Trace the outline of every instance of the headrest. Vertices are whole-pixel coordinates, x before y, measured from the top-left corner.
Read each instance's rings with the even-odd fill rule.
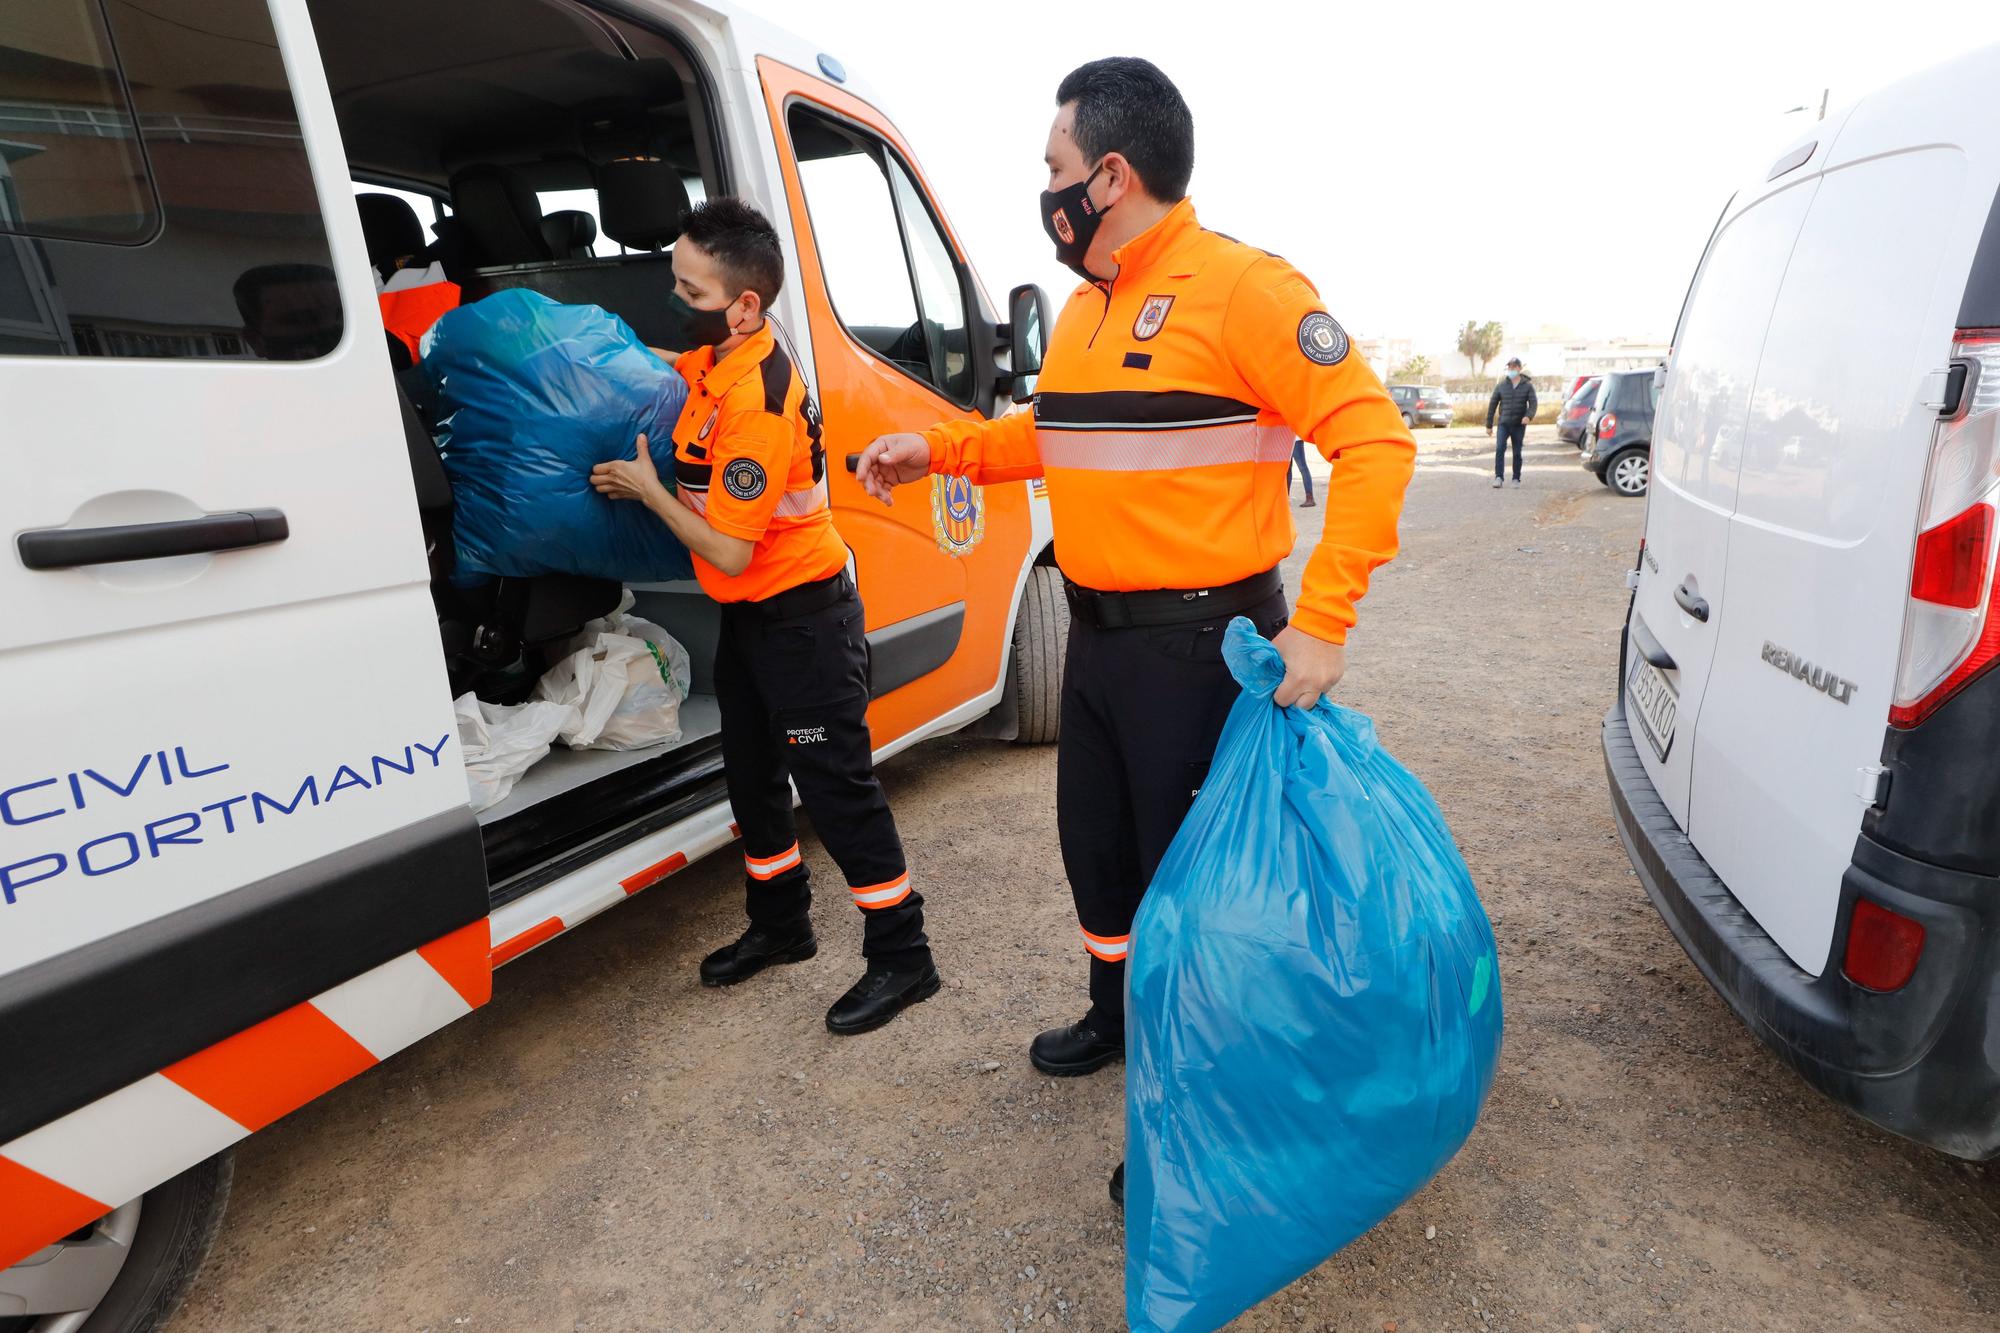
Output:
[[[650,251],[667,247],[679,236],[682,220],[692,205],[678,170],[671,163],[655,158],[624,158],[600,164],[596,169],[602,232],[629,247]]]
[[[550,248],[541,230],[541,209],[532,189],[517,174],[496,165],[479,165],[464,169],[451,179],[453,209],[471,262],[474,266],[528,263],[552,259]]]
[[[370,193],[356,196],[356,203],[365,237],[369,262],[385,275],[393,270],[396,260],[418,254],[426,245],[423,228],[414,210],[406,200],[393,195]]]
[[[579,210],[561,210],[545,215],[541,221],[541,231],[554,257],[558,259],[590,257],[598,234],[598,226],[595,218],[587,212]]]

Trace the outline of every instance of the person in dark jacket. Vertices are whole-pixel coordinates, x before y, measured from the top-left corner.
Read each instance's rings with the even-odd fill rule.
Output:
[[[1509,358],[1506,378],[1496,384],[1490,396],[1486,418],[1486,433],[1494,435],[1497,416],[1499,428],[1496,444],[1494,488],[1504,485],[1507,447],[1510,438],[1513,446],[1513,485],[1520,485],[1526,427],[1539,409],[1533,381],[1523,373],[1520,358]]]

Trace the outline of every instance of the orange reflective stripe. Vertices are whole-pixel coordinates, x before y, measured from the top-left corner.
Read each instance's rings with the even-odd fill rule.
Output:
[[[772,879],[801,864],[802,858],[797,842],[784,851],[769,857],[752,857],[746,851],[745,860],[746,870],[751,878],[762,881]]]
[[[0,1198],[7,1202],[0,1210],[0,1267],[8,1267],[41,1249],[44,1245],[105,1215],[115,1206],[95,1200],[6,1157],[0,1155]]]
[[[162,1075],[251,1131],[259,1130],[378,1062],[352,1035],[309,1003],[301,1003],[161,1070]]]
[[[1127,957],[1130,935],[1104,936],[1097,935],[1079,926],[1079,930],[1084,938],[1086,948],[1093,956],[1108,962],[1122,961]]]
[[[1089,426],[1037,426],[1038,448],[1046,468],[1109,471],[1175,470],[1241,463],[1289,463],[1295,439],[1288,427],[1256,424],[1254,419],[1239,419],[1225,423],[1146,430]]]
[[[907,872],[895,879],[884,883],[870,886],[849,886],[857,905],[866,910],[877,910],[901,904],[909,895],[912,890]]]

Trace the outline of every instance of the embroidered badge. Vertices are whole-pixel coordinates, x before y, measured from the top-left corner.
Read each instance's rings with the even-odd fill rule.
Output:
[[[764,492],[766,485],[766,475],[762,465],[751,459],[736,459],[726,465],[723,477],[725,489],[734,498],[746,501],[754,499]]]
[[[1142,341],[1151,339],[1161,331],[1174,300],[1173,295],[1148,295],[1134,323],[1133,332],[1136,339]]]
[[[1349,338],[1332,316],[1323,311],[1315,311],[1307,314],[1300,322],[1297,332],[1297,340],[1302,353],[1310,360],[1323,366],[1332,366],[1344,359],[1349,349]]]
[[[933,477],[932,494],[932,511],[934,531],[939,548],[948,554],[962,556],[969,552],[984,538],[986,522],[982,488],[961,477],[940,476]]]

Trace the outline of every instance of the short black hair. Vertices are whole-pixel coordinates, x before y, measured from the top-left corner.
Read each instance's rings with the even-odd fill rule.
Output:
[[[1114,151],[1126,157],[1149,194],[1161,202],[1176,202],[1185,197],[1194,162],[1194,138],[1191,112],[1178,89],[1158,67],[1141,57],[1107,57],[1080,66],[1063,79],[1056,93],[1057,106],[1075,103],[1073,137],[1091,163]]]
[[[784,264],[779,239],[772,223],[754,206],[735,196],[720,196],[706,200],[682,217],[681,236],[715,259],[723,277],[736,291],[749,290],[757,294],[764,309],[768,312],[782,287]]]

